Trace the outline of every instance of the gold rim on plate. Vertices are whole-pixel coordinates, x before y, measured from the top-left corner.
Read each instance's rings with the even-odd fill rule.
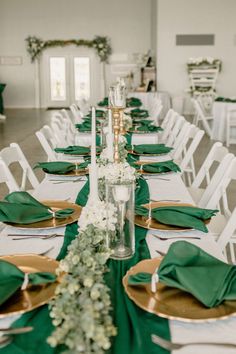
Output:
[[[159,222],[153,218],[148,218],[150,217],[146,216],[135,215],[135,219],[134,220],[136,225],[149,230],[173,231],[179,231],[177,232],[185,231],[189,231],[193,229],[191,228],[183,227],[171,225],[163,224]],[[152,202],[147,204],[143,204],[142,206],[148,209],[150,208],[153,209],[158,207],[175,206],[187,206],[194,207],[194,205],[185,203],[164,202]],[[210,219],[202,221],[206,224],[210,223]]]
[[[187,322],[211,322],[220,319],[225,319],[236,314],[236,301],[225,301],[219,306],[212,308],[207,308],[192,295],[179,289],[175,288],[169,287],[161,283],[157,283],[157,293],[151,293],[151,285],[147,284],[138,286],[132,286],[128,285],[128,276],[141,272],[154,273],[160,263],[162,258],[156,258],[152,259],[144,260],[131,267],[123,278],[123,284],[125,291],[130,299],[139,307],[146,311],[171,320],[177,320]]]
[[[0,306],[0,318],[13,315],[26,313],[47,303],[53,298],[59,279],[53,283],[43,284],[45,285],[30,286],[25,290],[19,290]],[[45,256],[41,256],[36,254],[19,254],[17,255],[0,256],[0,260],[6,261],[15,265],[19,268],[25,273],[42,272],[48,272],[55,273],[59,263],[55,260]]]
[[[28,224],[23,224],[9,223],[11,222],[5,223],[11,226],[16,227],[19,229],[48,229],[65,226],[74,222],[79,219],[82,209],[82,207],[76,204],[66,201],[44,200],[45,201],[41,201],[41,203],[49,207],[54,211],[56,211],[62,209],[70,208],[74,209],[74,211],[71,215],[61,219],[57,218],[53,218],[48,220],[45,220]]]

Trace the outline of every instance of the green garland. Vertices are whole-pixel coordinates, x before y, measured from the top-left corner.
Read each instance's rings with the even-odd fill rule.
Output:
[[[112,51],[109,38],[101,36],[97,36],[92,40],[85,40],[81,39],[79,40],[75,39],[65,40],[51,40],[45,41],[35,36],[30,36],[25,39],[26,41],[27,51],[31,58],[31,62],[33,62],[41,55],[42,51],[48,48],[59,46],[64,47],[69,45],[84,46],[95,49],[102,63],[103,62],[108,62],[109,56],[111,55]]]

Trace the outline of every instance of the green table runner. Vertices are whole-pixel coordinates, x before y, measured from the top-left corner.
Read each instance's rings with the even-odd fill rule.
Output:
[[[111,289],[111,296],[113,307],[114,322],[118,329],[118,335],[114,337],[112,347],[106,354],[165,354],[169,352],[159,347],[151,341],[151,334],[155,333],[167,339],[170,339],[169,325],[167,320],[146,312],[136,306],[128,297],[124,291],[122,283],[122,279],[129,268],[138,262],[143,259],[150,258],[149,251],[145,240],[146,236],[146,230],[139,227],[135,227],[136,245],[136,251],[134,256],[128,260],[122,261],[108,260],[109,272],[105,274],[105,280],[107,284]],[[60,345],[56,348],[51,348],[46,341],[54,329],[49,314],[48,305],[44,306],[25,314],[13,324],[13,327],[26,326],[34,326],[34,331],[25,334],[14,336],[11,344],[0,350],[0,354],[61,354],[66,348]],[[59,260],[64,258],[66,254],[68,246],[77,234],[77,222],[67,226],[62,248],[57,258]],[[143,189],[144,193],[139,192],[139,202],[145,203],[149,198],[149,192],[145,180],[140,180],[138,185]],[[88,192],[88,184],[84,186],[84,197]],[[76,203],[80,202],[81,192],[79,192]]]

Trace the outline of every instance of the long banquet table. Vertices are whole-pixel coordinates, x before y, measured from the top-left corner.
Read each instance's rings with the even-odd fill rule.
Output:
[[[184,322],[173,320],[169,321],[171,340],[175,342],[207,341],[236,343],[236,338],[235,334],[236,328],[236,317],[230,317],[230,318],[207,323],[198,323]],[[176,199],[186,203],[194,203],[179,174],[169,174],[163,179],[156,177],[147,179],[150,194],[150,198],[159,200],[168,199]],[[14,241],[7,233],[11,232],[9,225],[0,233],[0,246],[1,252],[9,253],[9,248],[18,252],[16,253],[36,253],[43,247],[54,247],[47,255],[52,258],[56,258],[62,246],[63,241],[63,237],[46,240],[28,240]],[[74,181],[57,183],[50,180],[46,177],[34,192],[34,196],[40,200],[51,199],[66,200],[75,201],[78,193],[84,185],[85,181],[72,182]],[[192,345],[177,351],[173,351],[174,354],[200,354],[204,353],[211,354],[234,354],[236,349],[217,346],[206,346]],[[197,231],[188,231],[193,235],[197,235],[201,238],[197,240],[188,240],[220,259],[224,260],[224,257],[213,237],[209,233],[204,235]],[[162,241],[153,236],[154,231],[148,231],[146,237],[146,241],[152,258],[159,256],[156,250],[166,252],[170,244],[175,240]],[[8,326],[15,321],[18,316],[14,316],[10,318],[0,320],[0,327]],[[143,354],[167,353],[157,347],[152,353],[143,352]],[[143,335],[142,344],[145,348],[145,343],[148,339]],[[10,354],[5,347],[1,351]],[[61,228],[60,232],[64,233],[66,228]],[[118,354],[132,354],[123,351]],[[40,343],[36,344],[40,349]],[[55,350],[49,353],[57,353]],[[35,353],[42,353],[36,350]],[[141,333],[143,328],[140,328]]]

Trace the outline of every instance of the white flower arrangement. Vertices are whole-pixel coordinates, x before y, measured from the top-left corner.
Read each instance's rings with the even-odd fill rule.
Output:
[[[113,235],[116,218],[116,211],[114,207],[105,208],[105,202],[97,202],[96,204],[87,206],[83,209],[80,219],[80,233],[68,248],[68,255],[60,262],[57,274],[62,277],[61,281],[56,290],[56,297],[49,303],[51,320],[56,328],[48,339],[48,343],[53,347],[62,344],[66,345],[69,350],[63,353],[105,354],[103,353],[112,346],[109,338],[116,335],[116,329],[112,323],[112,319],[110,315],[111,305],[109,289],[105,283],[103,276],[106,269],[106,262],[112,253],[106,246],[107,229]]]
[[[189,58],[187,62],[188,70],[194,69],[194,67],[207,66],[214,66],[219,68],[219,72],[221,69],[222,63],[220,59],[216,59],[211,57],[202,57],[192,58],[193,57]]]
[[[86,230],[86,228],[92,223],[97,228],[104,230],[109,229],[107,230],[114,231],[115,229],[115,225],[117,221],[116,215],[116,211],[117,211],[114,205],[110,203],[108,207],[104,201],[97,201],[97,202],[92,204],[92,205],[85,206],[82,210],[79,221],[80,229],[82,231]]]
[[[135,168],[131,167],[126,161],[125,163],[121,162],[122,163],[108,163],[108,164],[104,166],[100,166],[98,169],[98,177],[102,179],[103,178],[107,181],[113,182],[116,183],[122,183],[131,181],[135,181],[136,177],[136,172]]]

